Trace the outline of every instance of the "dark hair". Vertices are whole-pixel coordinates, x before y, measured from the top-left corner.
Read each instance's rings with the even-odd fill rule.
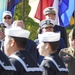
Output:
[[[49,42],[49,46],[50,45],[52,50],[56,51],[59,45],[59,41],[55,42]]]
[[[13,40],[15,40],[18,47],[21,48],[25,49],[27,41],[27,39],[25,38],[17,37],[9,36],[15,39]]]
[[[42,32],[42,30],[39,26],[37,33],[38,31],[38,34],[41,34]]]

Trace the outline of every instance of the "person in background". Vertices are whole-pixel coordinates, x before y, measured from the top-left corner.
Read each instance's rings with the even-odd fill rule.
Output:
[[[13,75],[41,75],[42,71],[41,67],[40,69],[39,67],[34,61],[29,52],[28,53],[25,49],[28,37],[29,37],[30,33],[28,30],[24,30],[24,29],[18,26],[14,27],[8,28],[5,29],[5,35],[4,50],[5,54],[9,57],[10,62],[12,62],[16,69],[15,74]]]
[[[56,10],[52,7],[48,7],[43,10],[43,14],[45,15],[46,19],[49,19],[56,20],[56,14],[57,14]],[[56,25],[55,23],[54,30],[55,32],[60,31],[61,33],[61,38],[63,39],[66,46],[67,47],[68,46],[67,43],[67,36],[65,28],[60,25]]]
[[[51,19],[46,19],[42,20],[39,24],[41,30],[41,34],[47,32],[54,32],[54,30],[55,22],[54,24],[55,21]],[[61,37],[59,46],[56,52],[58,55],[59,51],[63,48],[66,48],[65,44],[62,38]],[[40,64],[43,59],[43,56],[40,56],[38,53],[38,63]],[[35,41],[38,46],[39,41],[37,38]]]
[[[56,51],[59,45],[60,37],[60,32],[54,33],[56,32],[44,32],[46,33],[38,34],[39,43],[37,47],[40,55],[44,56],[44,58],[40,66],[43,70],[43,71],[42,75],[68,75],[68,70],[65,65],[61,59],[56,53]]]
[[[68,75],[75,75],[75,27],[74,27],[69,34],[69,40],[68,38],[69,43],[69,47],[67,48],[62,49],[59,53],[59,55],[66,64],[67,68],[68,66],[69,71]]]
[[[10,75],[8,74],[13,75],[14,75],[14,71],[16,71],[16,69],[12,63],[11,64],[8,58],[1,50],[1,48],[0,50],[0,75]],[[4,22],[0,22],[0,47],[0,49],[2,45],[4,41],[5,36],[4,31],[6,27],[7,27],[9,26],[5,23]]]
[[[2,40],[0,40],[0,47],[1,51],[5,52],[4,51],[4,44],[3,46],[4,42],[4,38],[5,36],[4,31],[5,27],[8,28],[10,28],[12,25],[13,18],[11,12],[9,11],[4,11],[2,17],[2,22],[4,22],[0,24],[4,24],[4,27],[0,29],[2,29],[2,31],[0,33],[0,35],[1,33],[0,38],[2,38]]]
[[[4,29],[8,27],[7,23],[1,22],[0,23],[0,49],[1,47],[1,46],[3,43],[5,35],[4,33]]]
[[[12,24],[13,20],[13,19],[12,15],[10,11],[4,11],[2,17],[2,22],[4,22],[8,24],[8,28],[10,28]]]
[[[27,42],[25,50],[27,50],[31,55],[35,62],[36,64],[38,60],[38,52],[36,47],[37,47],[35,42],[29,39],[27,39]],[[21,20],[15,20],[12,25],[12,27],[14,27],[18,26],[24,29],[25,27],[24,22]]]
[[[6,28],[5,24],[1,22],[0,25],[0,41],[5,37],[4,32],[5,27]]]

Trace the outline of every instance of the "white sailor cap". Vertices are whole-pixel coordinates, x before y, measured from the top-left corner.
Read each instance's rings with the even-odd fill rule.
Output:
[[[3,14],[2,18],[3,18],[7,15],[11,16],[12,18],[12,15],[10,11],[4,11]]]
[[[39,41],[46,42],[56,42],[60,40],[60,32],[44,32],[46,33],[38,34],[38,37]]]
[[[24,38],[28,38],[30,34],[31,33],[27,30],[24,30],[24,29],[18,26],[17,27],[5,28],[5,35],[16,37],[19,38],[17,37]]]
[[[43,10],[43,14],[46,15],[51,14],[49,13],[56,15],[56,12],[54,8],[52,7],[48,7]]]
[[[47,27],[51,26],[52,27],[56,26],[55,25],[55,21],[51,19],[46,19],[42,20],[39,24],[39,25],[41,29]]]

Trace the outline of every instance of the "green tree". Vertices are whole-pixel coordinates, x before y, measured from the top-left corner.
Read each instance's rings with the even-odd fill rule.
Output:
[[[30,13],[31,8],[28,4],[28,0],[25,0],[25,4],[24,15],[24,19],[25,29],[29,30],[31,33],[30,35],[30,39],[34,40],[35,39],[36,39],[37,34],[37,30],[39,26],[39,24],[37,23],[32,19],[28,17],[29,11]],[[22,20],[22,3],[23,5],[22,0],[21,1],[16,7],[16,10],[14,16],[14,20]]]

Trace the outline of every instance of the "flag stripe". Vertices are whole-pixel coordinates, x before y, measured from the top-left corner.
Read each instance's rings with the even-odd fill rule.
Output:
[[[43,10],[47,7],[53,6],[54,0],[40,0],[35,14],[35,18],[39,19],[40,21],[46,18],[45,17],[43,14]]]
[[[65,27],[69,26],[70,25],[70,21],[72,14],[74,10],[74,0],[62,0],[62,1],[59,6],[59,17],[60,25],[61,25]],[[60,10],[61,10],[61,11],[60,12]]]

